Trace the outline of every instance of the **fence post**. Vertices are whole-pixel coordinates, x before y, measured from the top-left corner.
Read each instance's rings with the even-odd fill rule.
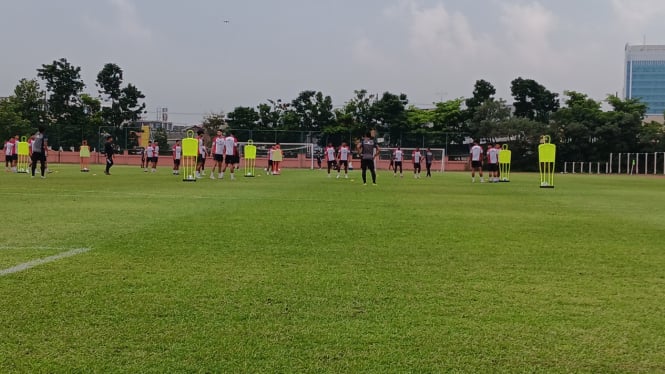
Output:
[[[609,170],[610,170],[609,174],[611,174],[612,170],[613,153],[610,153],[609,164]]]

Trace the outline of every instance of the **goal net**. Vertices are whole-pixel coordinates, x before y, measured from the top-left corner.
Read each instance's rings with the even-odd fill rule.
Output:
[[[280,143],[280,148],[282,151],[282,155],[284,159],[295,159],[304,155],[304,157],[310,160],[310,167],[314,169],[314,159],[312,156],[316,145],[312,143]],[[268,159],[270,149],[277,143],[259,142],[253,142],[253,144],[256,148],[256,158],[261,158]],[[239,142],[239,147],[242,161],[244,159],[244,148],[247,144],[247,142]]]

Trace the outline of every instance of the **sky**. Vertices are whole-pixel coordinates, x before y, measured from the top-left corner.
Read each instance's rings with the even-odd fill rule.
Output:
[[[146,95],[147,119],[156,118],[156,108],[168,108],[169,119],[177,124],[199,124],[205,114],[231,111],[238,106],[255,106],[270,99],[292,100],[303,90],[315,90],[331,96],[335,105],[340,107],[360,89],[379,94],[386,92],[407,94],[410,103],[420,107],[431,107],[433,102],[471,96],[475,82],[482,78],[497,87],[497,97],[512,102],[509,82],[518,77],[535,80],[553,92],[578,91],[600,101],[610,94],[622,94],[625,44],[665,44],[665,0],[327,0],[160,0],[1,0],[0,5],[0,96],[9,96],[21,78],[36,78],[36,69],[64,56],[72,65],[81,67],[87,93],[96,94],[95,77],[106,63],[116,63],[123,69],[125,82],[133,84]]]

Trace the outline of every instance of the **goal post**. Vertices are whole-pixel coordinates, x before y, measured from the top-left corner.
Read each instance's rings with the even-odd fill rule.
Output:
[[[445,148],[430,148],[430,150],[433,154],[432,170],[438,170],[442,173],[445,173],[446,152]],[[403,166],[407,169],[412,163],[412,158],[413,152],[417,149],[414,147],[399,147],[403,152]],[[381,150],[379,160],[388,161],[390,166],[390,161],[392,160],[393,154],[397,147],[381,147]],[[427,148],[418,147],[424,160],[427,150]],[[420,164],[424,166],[425,162],[424,161]]]
[[[259,170],[267,168],[267,161],[269,157],[270,150],[277,144],[279,144],[283,160],[291,160],[303,157],[311,169],[313,169],[315,160],[313,156],[316,144],[312,143],[285,143],[263,142],[253,142],[252,144],[255,148],[254,158],[252,162],[257,163],[257,160],[265,160],[263,165],[259,165]],[[241,154],[241,158],[243,165],[247,163],[247,156],[245,149],[249,142],[239,142],[239,147]]]

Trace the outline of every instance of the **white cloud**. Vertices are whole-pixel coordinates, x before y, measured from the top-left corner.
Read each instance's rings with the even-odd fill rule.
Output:
[[[612,8],[616,16],[624,27],[631,29],[638,29],[643,30],[645,24],[655,20],[660,21],[665,14],[665,2],[661,0],[612,0]]]
[[[493,55],[497,52],[489,36],[485,35],[474,30],[466,16],[462,13],[450,11],[441,3],[428,8],[420,6],[418,2],[411,0],[402,2],[402,7],[408,17],[407,24],[409,36],[409,45],[415,57],[431,59],[440,63],[446,63],[450,66],[461,67],[467,65],[470,59],[484,58]]]
[[[553,61],[560,60],[562,56],[556,53],[553,49],[550,40],[551,35],[556,31],[557,20],[554,14],[537,2],[525,5],[515,4],[503,4],[500,19],[505,29],[506,43],[506,47],[514,56],[513,58],[518,59],[532,66],[547,66],[551,65]]]
[[[84,17],[84,22],[90,31],[103,38],[108,39],[113,39],[118,38],[125,39],[140,43],[149,42],[152,40],[152,31],[142,20],[134,3],[130,0],[106,0],[111,7],[111,11],[103,20],[88,15]]]
[[[392,59],[389,56],[389,55],[374,45],[370,39],[366,37],[361,37],[354,43],[352,51],[352,58],[354,62],[370,68],[376,72],[383,73],[387,73],[395,70],[396,66]]]

